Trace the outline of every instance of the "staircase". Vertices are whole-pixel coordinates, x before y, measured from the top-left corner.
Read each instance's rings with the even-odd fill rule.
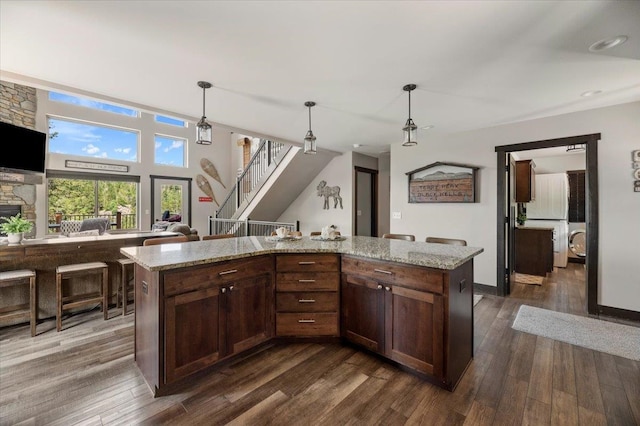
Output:
[[[244,220],[250,217],[254,220],[275,221],[329,162],[336,153],[319,152],[314,155],[307,155],[297,146],[266,140],[262,140],[259,147],[215,214],[216,219],[236,219]]]

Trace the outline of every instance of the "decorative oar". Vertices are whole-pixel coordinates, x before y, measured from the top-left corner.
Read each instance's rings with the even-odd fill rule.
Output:
[[[204,172],[208,174],[210,176],[217,181],[226,189],[226,187],[223,183],[216,168],[212,162],[206,158],[202,158],[200,161],[200,164]]]
[[[207,195],[212,198],[213,202],[215,202],[219,207],[219,204],[216,199],[213,191],[212,188],[207,180],[203,175],[199,174],[196,177],[196,182],[199,188]]]

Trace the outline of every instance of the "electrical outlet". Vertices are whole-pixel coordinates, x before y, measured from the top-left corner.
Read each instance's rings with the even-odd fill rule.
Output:
[[[402,216],[401,212],[393,212],[392,214],[392,218],[395,219],[401,219],[402,217]]]

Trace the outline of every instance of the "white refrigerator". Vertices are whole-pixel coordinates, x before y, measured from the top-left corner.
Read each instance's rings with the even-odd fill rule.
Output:
[[[527,219],[524,226],[531,227],[553,227],[554,267],[566,267],[568,259],[568,205],[569,191],[568,178],[566,173],[554,173],[550,174],[540,174],[535,176],[535,200],[527,204]]]

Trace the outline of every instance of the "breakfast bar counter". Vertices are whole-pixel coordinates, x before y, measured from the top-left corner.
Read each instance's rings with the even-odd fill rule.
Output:
[[[110,291],[114,295],[120,281],[120,269],[116,261],[124,256],[119,252],[122,247],[142,245],[143,241],[148,238],[174,236],[179,234],[172,232],[146,232],[116,233],[112,234],[108,233],[98,236],[65,237],[30,239],[25,239],[19,244],[9,244],[5,241],[0,242],[0,272],[23,269],[34,269],[37,275],[38,311],[38,319],[56,316],[56,289],[55,270],[57,266],[76,263],[101,261],[109,263],[109,271]],[[17,287],[3,291],[3,304],[11,304],[16,305],[29,300],[28,289]],[[81,293],[89,289],[95,288],[95,282],[91,280],[84,282],[78,278],[70,290],[74,293]]]
[[[482,248],[355,236],[336,241],[318,241],[308,237],[286,240],[268,237],[252,236],[142,247],[124,247],[121,252],[136,262],[135,333],[135,360],[152,392],[156,396],[169,393],[195,373],[215,366],[218,362],[231,359],[274,339],[284,342],[295,341],[334,340],[355,345],[448,390],[453,390],[473,358],[473,258],[483,252]]]

